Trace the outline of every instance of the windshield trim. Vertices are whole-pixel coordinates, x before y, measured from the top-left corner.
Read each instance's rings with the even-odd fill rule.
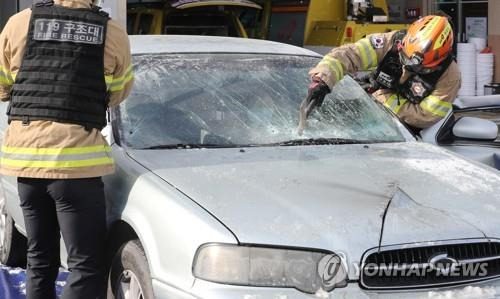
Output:
[[[275,56],[283,56],[302,57],[317,58],[321,59],[323,57],[319,55],[293,54],[291,53],[284,53],[250,52],[222,52],[218,51],[214,52],[207,52],[202,51],[198,52],[158,52],[140,53],[132,54],[133,57],[137,57],[157,55],[215,55],[252,55]]]

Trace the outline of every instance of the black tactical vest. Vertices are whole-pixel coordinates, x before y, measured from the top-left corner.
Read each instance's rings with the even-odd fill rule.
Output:
[[[15,80],[12,92],[11,101],[8,111],[9,120],[22,120],[25,125],[34,120],[47,120],[65,123],[79,124],[88,129],[94,128],[101,129],[106,125],[106,113],[108,102],[108,94],[104,74],[104,54],[108,15],[97,8],[87,9],[71,9],[56,5],[51,1],[44,1],[33,6],[32,13],[26,47],[21,66]]]
[[[402,40],[406,34],[406,31],[400,31],[394,35],[392,42],[393,46],[391,50],[387,53],[379,64],[371,79],[373,91],[380,89],[389,89],[393,90],[405,98],[414,103],[419,103],[433,92],[438,81],[453,61],[453,56],[451,55],[440,65],[439,69],[431,73],[423,75],[411,72],[408,78],[405,82],[401,83],[400,80],[403,73],[403,66],[400,60],[399,55],[398,45]]]

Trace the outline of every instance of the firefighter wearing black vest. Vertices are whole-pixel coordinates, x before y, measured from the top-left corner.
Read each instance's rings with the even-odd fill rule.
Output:
[[[110,155],[111,150],[101,132],[107,123],[106,116],[108,107],[117,105],[125,99],[131,88],[133,80],[129,42],[126,33],[90,0],[45,0],[35,2],[32,8],[23,11],[10,18],[0,36],[0,101],[10,101],[7,113],[9,124],[3,140],[0,174],[18,176],[18,190],[28,237],[27,298],[55,298],[55,283],[60,265],[59,247],[61,231],[68,255],[67,265],[70,272],[62,298],[105,298],[106,286],[104,265],[106,233],[104,186],[101,177],[114,171],[113,159]]]
[[[453,30],[447,18],[439,16],[427,16],[413,23],[407,31],[398,31],[387,33],[370,35],[353,44],[350,44],[334,49],[322,59],[318,65],[309,72],[312,82],[309,88],[309,95],[301,105],[302,118],[310,113],[313,108],[322,104],[325,97],[336,83],[346,74],[359,71],[374,70],[369,79],[369,90],[377,100],[393,111],[402,121],[416,130],[429,127],[436,123],[448,114],[457,95],[460,87],[460,72],[452,54],[453,42]]]
[[[54,6],[52,1],[35,3],[32,14],[24,58],[16,77],[16,81],[12,89],[11,101],[7,113],[9,120],[21,120],[25,125],[34,120],[50,120],[81,125],[88,129],[95,128],[101,130],[106,125],[107,89],[104,75],[104,52],[108,15],[96,9],[82,10],[69,9],[62,6]]]

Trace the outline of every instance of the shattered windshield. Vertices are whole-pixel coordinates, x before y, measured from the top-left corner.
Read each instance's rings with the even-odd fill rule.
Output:
[[[308,70],[319,61],[317,57],[247,54],[193,54],[179,55],[155,54],[134,57],[135,71],[135,84],[131,94],[115,113],[120,138],[127,146],[135,148],[147,148],[180,144],[234,146],[254,146],[276,144],[290,140],[336,138],[381,142],[403,142],[407,133],[394,116],[372,100],[354,80],[347,76],[335,86],[321,107],[311,114],[303,135],[298,134],[300,104],[306,95],[309,83]]]

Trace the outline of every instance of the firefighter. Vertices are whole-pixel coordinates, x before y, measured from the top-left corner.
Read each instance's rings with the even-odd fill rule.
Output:
[[[63,293],[62,298],[102,298],[105,293],[105,269],[104,264],[106,229],[104,189],[101,177],[113,173],[114,166],[110,148],[100,131],[107,125],[106,112],[108,107],[116,106],[126,98],[132,86],[133,78],[129,40],[125,31],[104,12],[94,5],[93,0],[45,0],[36,2],[31,9],[24,10],[10,18],[0,36],[0,100],[9,101],[8,114],[9,125],[4,135],[0,165],[0,174],[18,177],[18,190],[25,223],[28,242],[27,289],[27,298],[56,298],[55,283],[60,265],[59,248],[61,232],[68,254],[67,264],[70,272]]]
[[[404,122],[412,128],[418,130],[429,127],[441,120],[452,108],[452,103],[456,97],[460,86],[460,72],[452,54],[453,42],[453,30],[446,17],[436,16],[428,16],[414,22],[407,31],[396,31],[388,33],[370,35],[353,44],[349,44],[334,49],[323,58],[316,67],[309,72],[312,82],[309,88],[309,95],[301,106],[301,111],[308,115],[314,107],[321,105],[325,97],[337,82],[343,78],[344,74],[353,73],[358,71],[375,69],[370,78],[370,89],[375,99],[390,109]]]

